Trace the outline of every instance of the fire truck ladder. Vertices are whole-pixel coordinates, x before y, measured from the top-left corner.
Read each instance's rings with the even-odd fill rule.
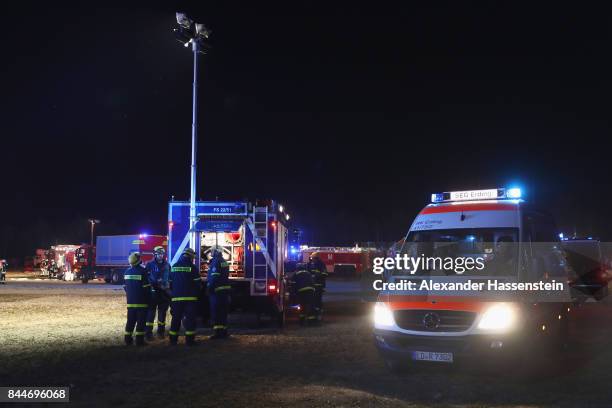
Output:
[[[247,219],[247,225],[251,231],[254,240],[253,247],[253,278],[251,282],[251,296],[263,296],[267,295],[269,271],[276,277],[276,266],[270,256],[267,248],[268,240],[268,206],[263,207],[254,207],[252,220]]]

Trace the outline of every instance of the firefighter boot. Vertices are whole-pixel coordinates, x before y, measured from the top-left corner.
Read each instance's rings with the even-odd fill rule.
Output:
[[[216,328],[218,329],[214,329],[214,334],[209,338],[212,340],[222,339],[223,338],[222,331],[224,329]]]
[[[172,332],[170,332],[169,339],[169,344],[172,346],[176,346],[178,342],[178,335],[176,334],[172,334]]]
[[[131,334],[126,334],[124,337],[125,345],[128,346],[132,345],[133,343],[133,338]]]
[[[225,339],[229,338],[231,335],[229,333],[227,328],[223,328],[225,329],[222,329],[222,338]]]
[[[165,336],[165,327],[163,325],[159,325],[158,324],[157,335],[160,339],[163,339]]]
[[[195,341],[195,335],[186,335],[185,337],[186,345],[189,346],[194,346],[198,344]]]
[[[153,329],[154,323],[152,322],[147,322],[146,325],[145,333],[145,337],[147,341],[153,340]]]
[[[135,338],[135,344],[138,346],[144,346],[146,345],[144,335],[136,335]]]

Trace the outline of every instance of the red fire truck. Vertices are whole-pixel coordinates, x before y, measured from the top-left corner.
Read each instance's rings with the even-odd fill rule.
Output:
[[[64,245],[55,245],[51,247],[41,265],[41,273],[50,278],[66,279],[67,275],[71,281],[73,272],[72,268],[74,263],[74,253],[80,247],[77,245],[62,244]]]
[[[302,250],[302,262],[307,262],[313,254],[317,254],[321,260],[326,266],[328,273],[332,273],[339,276],[361,276],[365,271],[372,264],[371,260],[379,251],[374,248],[366,248],[355,246],[357,247],[309,247]]]

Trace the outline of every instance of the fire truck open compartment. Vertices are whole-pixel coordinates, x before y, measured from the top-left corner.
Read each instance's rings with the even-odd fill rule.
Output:
[[[208,262],[211,256],[211,249],[216,246],[221,250],[224,260],[229,263],[231,292],[231,311],[254,312],[258,315],[267,315],[281,324],[284,322],[285,306],[284,264],[287,257],[288,231],[282,220],[283,216],[275,202],[270,200],[263,202],[197,202],[197,221],[195,225],[196,238],[199,249],[200,274],[206,279],[208,270]],[[172,263],[176,262],[182,252],[189,244],[189,202],[169,202],[169,258]],[[203,314],[207,315],[207,297],[204,290],[201,297]]]

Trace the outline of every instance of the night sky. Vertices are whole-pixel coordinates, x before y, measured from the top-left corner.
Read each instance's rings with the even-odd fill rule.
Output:
[[[212,29],[212,52],[201,58],[199,179],[198,190],[203,199],[273,198],[285,204],[310,244],[352,244],[357,241],[391,241],[400,238],[432,192],[521,184],[526,190],[528,199],[552,211],[563,231],[612,238],[611,203],[611,45],[610,12],[576,3],[566,7],[553,2],[534,8],[534,2],[421,2],[400,6],[395,3],[286,2],[280,7],[255,2],[203,1],[159,6],[149,1],[143,8],[66,6],[53,2],[4,10],[2,57],[1,186],[0,257],[20,257],[56,243],[78,243],[89,240],[88,217],[100,218],[99,234],[166,233],[168,198],[188,199],[191,117],[192,54],[173,38],[174,12],[180,9]]]

